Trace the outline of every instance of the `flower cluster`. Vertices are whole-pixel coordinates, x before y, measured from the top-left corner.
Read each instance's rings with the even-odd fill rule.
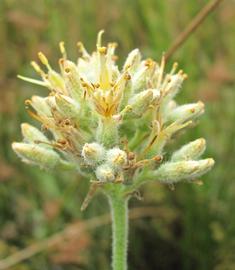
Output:
[[[173,135],[186,128],[192,126],[193,121],[204,112],[204,104],[200,102],[182,105],[178,105],[174,99],[180,89],[183,82],[187,77],[182,70],[177,71],[177,63],[175,63],[169,73],[165,73],[165,58],[159,64],[151,59],[143,60],[139,50],[135,49],[130,52],[121,70],[116,65],[117,56],[115,55],[116,43],[110,43],[102,47],[102,30],[97,36],[97,48],[92,54],[88,53],[81,42],[77,44],[81,55],[76,64],[68,59],[63,42],[59,43],[62,57],[59,61],[60,73],[53,70],[44,54],[39,52],[39,59],[45,68],[44,70],[35,62],[30,63],[41,77],[42,81],[20,76],[21,79],[49,88],[49,95],[45,97],[33,96],[30,100],[26,100],[26,104],[29,114],[42,124],[40,130],[28,124],[22,124],[23,142],[13,144],[13,149],[25,162],[37,165],[46,169],[75,169],[85,177],[89,179],[93,185],[110,188],[115,184],[119,185],[125,194],[131,194],[141,185],[150,180],[156,180],[166,183],[174,183],[184,180],[195,180],[210,169],[214,163],[213,159],[199,159],[205,149],[205,139],[198,139],[185,145],[173,154],[169,160],[164,159],[164,147]]]

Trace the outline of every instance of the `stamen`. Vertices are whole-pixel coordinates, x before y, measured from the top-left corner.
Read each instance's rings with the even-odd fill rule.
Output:
[[[58,63],[62,74],[64,68],[63,68],[65,60],[66,59],[60,58],[58,61]]]
[[[157,88],[159,88],[161,84],[163,76],[165,65],[165,55],[163,54],[161,61],[160,70],[158,79],[157,84]]]
[[[59,44],[60,51],[64,59],[67,59],[67,53],[65,49],[64,42],[65,41],[61,41]]]
[[[25,81],[38,85],[46,87],[47,87],[51,86],[47,83],[39,80],[37,80],[30,78],[19,75],[17,75],[18,78]]]
[[[179,70],[178,74],[181,75],[185,74],[184,73],[182,69],[180,70]]]
[[[49,64],[47,57],[41,52],[39,52],[38,55],[39,58],[43,65],[44,64],[48,69],[48,70],[52,70],[51,66]]]
[[[109,75],[109,71],[107,67],[106,57],[107,49],[106,47],[99,47],[97,48],[99,55],[99,74],[100,86],[103,90],[107,90],[110,86],[109,80],[110,82]]]
[[[30,110],[27,110],[28,114],[34,119],[42,123],[43,123],[43,119],[37,114],[34,112]]]
[[[94,92],[95,88],[95,86],[94,86],[90,83],[87,81],[86,81],[82,78],[80,78],[81,84],[82,87],[86,89],[84,90],[87,90],[88,94],[92,94]]]
[[[105,46],[101,47],[98,47],[98,51],[100,54],[104,54],[104,56],[107,52],[107,47],[103,47]]]
[[[30,106],[32,103],[33,102],[29,99],[26,99],[24,103],[25,103],[26,106]]]
[[[96,42],[97,48],[102,46],[102,36],[104,32],[104,30],[100,30],[97,36],[97,44]]]
[[[113,88],[116,92],[117,90],[122,91],[124,88],[128,80],[129,81],[131,79],[131,75],[127,72],[124,72],[118,79],[113,87]]]
[[[108,49],[112,55],[113,53],[114,55],[114,52],[118,45],[116,42],[111,42],[113,43],[108,43]]]
[[[171,72],[170,70],[170,75],[173,75],[177,69],[178,65],[178,64],[179,63],[175,62],[172,67]]]
[[[78,48],[80,53],[81,53],[83,58],[85,59],[89,59],[90,57],[89,53],[87,51],[84,46],[82,42],[78,42],[77,45]]]
[[[31,61],[31,65],[37,73],[43,77],[45,76],[45,73],[35,61]]]

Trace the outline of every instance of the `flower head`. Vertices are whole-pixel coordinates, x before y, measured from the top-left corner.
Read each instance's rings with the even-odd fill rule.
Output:
[[[49,92],[47,97],[33,96],[26,104],[29,114],[41,123],[41,131],[27,124],[22,124],[22,131],[24,138],[24,143],[13,143],[13,150],[25,161],[48,169],[67,165],[71,168],[75,168],[86,177],[89,177],[92,181],[106,183],[110,185],[114,183],[120,184],[124,190],[130,191],[139,187],[143,182],[147,181],[146,177],[168,183],[173,183],[183,180],[193,180],[210,169],[213,165],[212,159],[206,160],[197,160],[205,149],[205,141],[201,139],[188,144],[173,154],[170,160],[161,165],[164,154],[164,147],[171,138],[182,129],[191,126],[192,122],[204,112],[204,104],[200,102],[193,104],[178,105],[174,100],[187,76],[182,70],[177,71],[178,63],[174,64],[170,72],[165,73],[165,60],[163,55],[160,64],[151,59],[142,59],[139,49],[134,49],[128,56],[122,68],[118,68],[115,55],[116,43],[110,43],[106,46],[102,46],[102,37],[103,31],[100,31],[97,38],[96,50],[89,54],[81,42],[77,43],[80,54],[76,64],[68,59],[63,41],[59,44],[62,56],[59,62],[59,72],[54,70],[46,57],[41,51],[38,55],[39,59],[44,68],[40,67],[35,61],[31,63],[36,72],[41,76],[41,81],[20,76],[23,80],[48,88]],[[49,131],[52,139],[48,139],[44,133],[45,130]]]

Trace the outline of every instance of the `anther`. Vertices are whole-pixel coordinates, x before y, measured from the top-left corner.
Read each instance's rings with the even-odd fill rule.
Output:
[[[159,163],[162,162],[163,158],[164,157],[160,155],[156,155],[158,156],[153,157],[153,160]]]
[[[66,51],[64,46],[64,42],[62,40],[59,44],[60,51],[64,58],[66,59],[67,56]]]
[[[125,81],[126,80],[130,80],[131,79],[131,75],[128,73],[127,72],[124,76]]]
[[[33,67],[35,71],[41,75],[45,74],[44,73],[40,67],[35,61],[31,61],[31,66]]]
[[[185,74],[184,73],[182,69],[180,70],[179,70],[178,74],[181,75]]]
[[[38,55],[39,58],[43,65],[44,64],[48,69],[49,70],[51,70],[51,68],[48,61],[47,57],[41,52],[39,52]]]
[[[25,102],[24,102],[26,106],[28,106],[32,104],[32,101],[28,99],[26,99]]]
[[[98,51],[100,54],[104,54],[104,56],[107,52],[107,47],[98,47]]]
[[[118,60],[118,56],[114,55],[113,54],[112,59],[113,61],[117,61]]]
[[[190,110],[193,114],[195,112],[195,108],[193,108]]]
[[[67,74],[71,72],[71,69],[67,67],[63,70],[67,73]]]
[[[128,159],[130,160],[134,160],[135,158],[135,153],[133,152],[129,152],[128,155]]]
[[[58,138],[57,143],[64,145],[67,144],[67,141],[64,139],[59,139]]]
[[[97,36],[97,47],[101,47],[102,41],[102,36],[104,32],[104,30],[100,30]]]

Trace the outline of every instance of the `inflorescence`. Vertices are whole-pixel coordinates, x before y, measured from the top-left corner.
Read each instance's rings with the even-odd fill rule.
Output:
[[[40,52],[38,56],[45,69],[41,68],[35,61],[31,63],[36,72],[41,76],[42,81],[20,76],[23,80],[49,88],[49,95],[45,97],[33,96],[30,100],[26,100],[26,104],[29,114],[41,124],[41,130],[26,123],[21,125],[23,137],[23,142],[12,143],[13,149],[25,162],[39,166],[45,169],[55,169],[60,168],[65,170],[72,169],[76,170],[91,182],[91,191],[94,192],[94,187],[111,188],[113,184],[120,185],[124,195],[133,194],[143,183],[154,180],[169,184],[173,184],[182,180],[195,181],[203,174],[210,170],[214,163],[213,159],[200,159],[205,149],[205,139],[198,139],[185,145],[171,155],[167,161],[164,155],[164,148],[173,135],[190,126],[204,111],[204,104],[200,102],[182,105],[178,105],[174,99],[180,90],[183,82],[188,76],[181,70],[177,71],[177,63],[175,63],[169,73],[165,73],[165,60],[163,55],[160,64],[150,59],[143,60],[139,50],[135,49],[130,52],[121,70],[116,65],[117,56],[115,55],[116,43],[110,43],[106,46],[102,46],[102,31],[98,33],[96,50],[91,54],[87,52],[82,43],[77,44],[81,55],[76,63],[68,60],[63,41],[59,44],[62,57],[59,61],[60,72],[56,72],[49,63],[45,55]]]

